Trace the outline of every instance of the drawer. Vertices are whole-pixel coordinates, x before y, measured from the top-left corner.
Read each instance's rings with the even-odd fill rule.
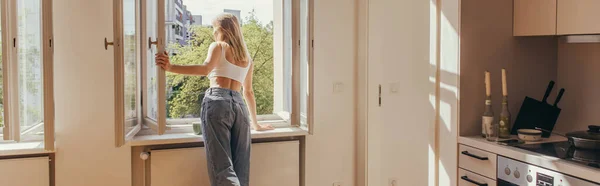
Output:
[[[488,152],[464,145],[459,145],[459,167],[469,171],[474,172],[489,178],[496,178],[496,167],[497,155],[493,153]]]
[[[491,186],[495,186],[497,185],[496,181],[466,170],[462,169],[459,168],[458,177],[459,175],[458,179],[459,181],[458,186],[484,186],[482,185]]]

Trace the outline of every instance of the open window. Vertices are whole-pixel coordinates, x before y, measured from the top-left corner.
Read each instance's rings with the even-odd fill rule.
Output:
[[[206,77],[190,76],[167,73],[155,65],[154,57],[157,52],[166,52],[170,55],[172,64],[185,65],[202,64],[206,58],[208,47],[214,41],[212,23],[212,18],[223,12],[234,14],[240,22],[245,41],[254,65],[254,75],[253,84],[257,105],[258,122],[271,124],[277,127],[300,127],[309,131],[311,105],[312,63],[312,0],[274,0],[267,4],[250,1],[233,1],[225,0],[213,3],[209,6],[203,5],[202,1],[162,0],[115,0],[118,9],[115,13],[115,35],[123,39],[114,39],[125,45],[115,47],[116,90],[117,124],[117,145],[121,145],[141,129],[157,135],[168,133],[192,133],[192,123],[200,122],[201,105],[205,90],[209,88],[210,81]],[[138,44],[128,48],[127,42]],[[135,59],[133,53],[140,54]]]
[[[43,142],[45,150],[54,150],[54,126],[53,79],[52,68],[53,64],[52,45],[52,16],[51,9],[52,1],[32,0],[6,0],[1,2],[0,9],[1,26],[0,31],[2,36],[0,42],[2,46],[0,66],[0,116],[1,142]]]

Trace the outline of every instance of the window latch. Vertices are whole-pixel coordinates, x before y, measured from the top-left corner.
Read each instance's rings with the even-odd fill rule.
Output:
[[[16,38],[13,38],[13,47],[16,48]]]
[[[380,108],[382,103],[381,90],[381,83],[378,88],[378,104]]]
[[[114,45],[114,42],[108,42],[107,38],[105,38],[104,41],[105,50],[108,50],[108,46],[110,45]]]

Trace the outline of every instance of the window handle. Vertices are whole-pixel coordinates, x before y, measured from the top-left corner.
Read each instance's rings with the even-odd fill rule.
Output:
[[[108,50],[108,46],[110,45],[114,45],[114,42],[108,42],[107,38],[104,39],[105,50]]]
[[[148,40],[149,46],[149,48],[150,50],[153,44],[155,45],[158,45],[158,40],[154,41],[153,42],[150,36]]]

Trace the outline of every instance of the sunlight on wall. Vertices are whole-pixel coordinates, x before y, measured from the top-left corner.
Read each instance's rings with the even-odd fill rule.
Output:
[[[450,120],[452,117],[452,105],[449,103],[442,101],[440,103],[439,113],[440,111],[440,118],[445,127],[446,130],[448,131],[452,131],[451,124],[452,123]]]
[[[429,3],[429,67],[430,65],[429,72],[429,82],[436,87],[438,86],[437,80],[438,72],[438,18],[438,11],[437,0],[430,0]],[[437,181],[438,172],[437,162],[439,161],[437,143],[437,134],[438,122],[436,117],[431,126],[431,131],[430,132],[432,136],[429,139],[428,175],[429,182],[428,185],[433,186],[440,184]],[[429,101],[431,105],[432,110],[435,110],[436,114],[438,112],[437,108],[437,87],[433,89],[434,92],[429,93]]]
[[[457,126],[455,125],[457,118],[458,112],[455,111],[458,110],[456,103],[456,98],[458,98],[458,88],[456,85],[452,85],[444,82],[440,82],[440,91],[445,92],[449,92],[450,94],[444,96],[450,96],[454,98],[455,99],[449,100],[442,100],[440,103],[440,118],[443,122],[445,125],[446,129],[450,132],[452,132],[452,126]]]
[[[459,91],[459,66],[460,36],[459,32],[460,14],[460,0],[442,0],[438,6],[440,10],[439,15],[439,59],[438,84],[439,108],[438,145],[438,185],[453,186],[457,185],[458,149],[457,150],[458,127]]]
[[[428,185],[430,186],[434,186],[436,185],[437,175],[436,162],[438,161],[436,155],[435,144],[436,146],[435,138],[436,140],[435,136],[432,138],[430,138],[430,142],[428,147],[428,180],[430,180]],[[432,107],[433,108],[435,108],[436,96],[432,94],[429,95],[429,100]],[[433,125],[432,130],[437,130],[435,126],[434,127]]]
[[[441,64],[441,70],[444,71],[455,74],[459,73],[458,69],[459,49],[459,34],[457,30],[453,24],[451,16],[447,17],[446,13],[442,12],[441,19],[441,50],[440,55],[442,63]],[[458,22],[458,20],[455,21]]]
[[[450,165],[449,164],[448,168],[445,167],[442,161],[440,161],[439,164],[439,170],[441,170],[440,172],[439,173],[439,185],[445,185],[443,186],[452,185],[456,185],[455,182],[453,182],[451,178],[455,178],[457,176],[451,176],[448,171],[441,171],[443,170],[454,169],[455,169],[454,166]]]
[[[438,87],[437,81],[438,71],[439,70],[437,66],[438,60],[438,12],[437,0],[430,0],[429,11],[430,11],[429,18],[429,27],[430,31],[429,35],[430,39],[429,48],[429,57],[430,71],[429,82],[436,87]],[[430,132],[432,136],[429,138],[428,165],[428,185],[433,186],[438,185],[437,178],[439,170],[437,166],[438,158],[438,149],[436,148],[437,142],[437,133],[438,123],[436,118],[432,124],[431,122]],[[437,108],[437,88],[434,88],[434,92],[430,92],[429,99],[432,110],[438,112]]]

